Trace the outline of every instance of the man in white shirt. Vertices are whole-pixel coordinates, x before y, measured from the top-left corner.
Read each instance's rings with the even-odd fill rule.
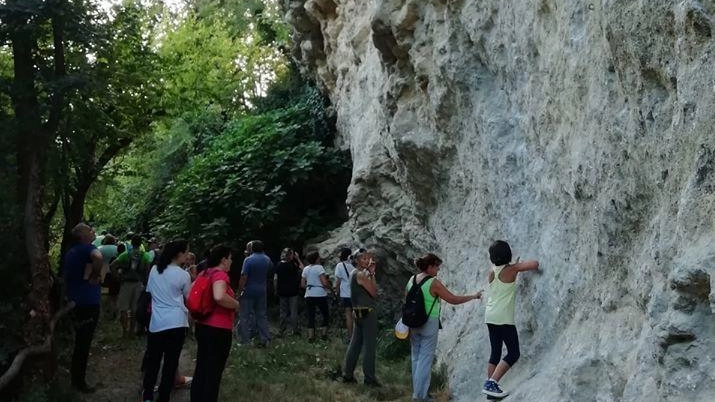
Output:
[[[347,248],[342,248],[340,254],[340,261],[335,267],[334,275],[336,279],[334,285],[335,293],[339,295],[345,314],[347,333],[346,343],[349,344],[353,330],[353,316],[351,300],[350,283],[350,277],[355,268],[349,261],[351,254],[351,250]]]

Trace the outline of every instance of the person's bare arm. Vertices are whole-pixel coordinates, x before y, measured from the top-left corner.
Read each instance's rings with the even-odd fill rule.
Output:
[[[337,294],[340,288],[341,283],[341,279],[340,278],[336,278],[336,281],[334,287],[334,291]]]
[[[369,293],[371,297],[375,298],[377,295],[377,287],[374,275],[365,273],[365,271],[361,271],[354,274],[358,276],[356,277],[357,283],[365,289]]]
[[[241,275],[239,282],[239,291],[241,291],[242,292],[245,288],[247,281],[247,275]]]
[[[109,266],[110,271],[112,274],[113,275],[118,275],[119,262],[117,257],[111,263]]]
[[[239,303],[236,299],[230,296],[227,291],[228,285],[226,281],[222,280],[216,280],[212,285],[212,289],[213,297],[216,303],[221,306],[230,309],[238,309]]]
[[[92,268],[90,275],[90,279],[99,280],[101,273],[102,267],[104,263],[103,257],[101,253],[98,249],[93,249],[90,255],[91,260]]]
[[[535,260],[526,260],[528,261],[518,262],[510,266],[510,269],[514,270],[515,272],[534,271],[538,271],[539,267],[539,262]]]
[[[330,281],[328,279],[326,274],[322,274],[321,273],[320,278],[321,283],[326,291],[331,292],[332,292],[332,289],[330,285]]]
[[[455,295],[448,290],[438,279],[434,279],[430,287],[430,293],[435,296],[436,296],[450,304],[456,305],[465,303],[469,301],[481,298],[481,291],[476,293],[472,295],[462,295],[464,296]]]
[[[532,271],[538,271],[539,265],[538,261],[534,260],[529,260],[522,262],[518,262],[514,264],[506,266],[500,273],[500,280],[506,283],[511,283],[515,281],[517,276],[519,272]]]
[[[301,278],[301,288],[306,288],[307,286],[307,282],[306,278]]]

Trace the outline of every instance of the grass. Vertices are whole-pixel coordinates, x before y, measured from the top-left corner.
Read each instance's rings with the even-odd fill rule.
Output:
[[[329,340],[312,343],[301,337],[274,337],[269,348],[258,348],[251,346],[233,347],[222,379],[220,401],[249,400],[256,402],[301,402],[384,401],[411,402],[411,380],[409,350],[409,342],[397,340],[389,329],[382,330],[378,343],[377,376],[383,387],[376,389],[362,385],[362,367],[360,361],[355,372],[358,384],[345,384],[339,380],[346,347],[342,342],[343,332],[332,328]],[[89,371],[90,382],[98,380],[98,392],[90,395],[80,395],[68,388],[67,379],[72,337],[71,331],[63,331],[58,339],[60,368],[58,380],[45,384],[30,384],[16,401],[20,402],[71,401],[115,402],[136,401],[140,376],[138,369],[146,342],[144,337],[127,340],[121,338],[118,322],[107,320],[103,314],[94,339]],[[443,370],[434,370],[432,378],[433,395],[440,401],[448,400],[446,377]],[[196,346],[194,339],[187,338],[182,355],[182,374],[192,375]],[[172,397],[180,402],[188,402],[188,390],[182,390]]]
[[[411,384],[409,357],[405,355],[397,359],[388,359],[378,356],[377,375],[384,387],[373,388],[362,385],[361,365],[359,364],[355,374],[359,384],[346,384],[339,381],[340,371],[346,348],[336,334],[331,340],[309,343],[305,339],[293,338],[275,339],[270,348],[266,349],[235,347],[232,351],[223,378],[221,390],[221,400],[227,400],[241,393],[248,393],[254,401],[296,402],[305,400],[333,402],[342,401],[411,401]]]

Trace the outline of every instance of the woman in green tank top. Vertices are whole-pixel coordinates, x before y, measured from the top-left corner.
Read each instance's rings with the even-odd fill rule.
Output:
[[[425,311],[428,315],[428,320],[422,327],[410,329],[412,371],[413,393],[413,401],[432,401],[428,396],[430,382],[431,368],[434,359],[438,336],[439,324],[439,317],[441,309],[441,299],[452,305],[462,304],[472,300],[481,298],[481,291],[471,295],[458,296],[451,293],[436,277],[441,267],[442,260],[431,252],[415,260],[415,265],[421,272],[410,278],[406,287],[406,293],[414,286],[420,286],[425,303]],[[423,282],[424,278],[430,278]]]
[[[508,243],[497,239],[489,248],[490,259],[493,265],[489,272],[489,286],[487,304],[485,312],[485,322],[488,328],[491,347],[491,353],[488,364],[488,376],[481,392],[491,397],[501,398],[509,394],[501,389],[498,382],[509,369],[518,359],[520,355],[518,337],[515,325],[515,315],[516,277],[519,272],[538,270],[539,264],[536,260],[521,262],[511,263],[512,253]],[[506,345],[508,354],[501,359],[502,345]]]

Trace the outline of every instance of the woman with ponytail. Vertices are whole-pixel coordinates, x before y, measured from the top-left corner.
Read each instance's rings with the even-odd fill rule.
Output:
[[[163,365],[161,380],[159,385],[157,402],[168,402],[171,390],[174,386],[175,375],[188,326],[188,311],[185,305],[185,299],[188,295],[190,287],[190,277],[188,272],[181,268],[187,256],[188,250],[188,242],[183,240],[168,242],[160,255],[157,264],[150,271],[147,288],[152,298],[152,313],[150,322],[144,368],[143,391],[142,401],[154,401],[154,388],[162,361]]]
[[[415,260],[415,266],[419,269],[419,273],[410,278],[406,287],[406,294],[414,286],[420,286],[423,296],[428,320],[423,326],[410,329],[413,394],[413,401],[433,401],[427,396],[430,384],[431,367],[434,360],[438,337],[438,331],[440,326],[439,319],[441,308],[441,299],[452,305],[462,304],[472,300],[481,298],[481,291],[471,295],[458,296],[451,293],[436,277],[441,267],[442,260],[434,254],[429,253]]]

